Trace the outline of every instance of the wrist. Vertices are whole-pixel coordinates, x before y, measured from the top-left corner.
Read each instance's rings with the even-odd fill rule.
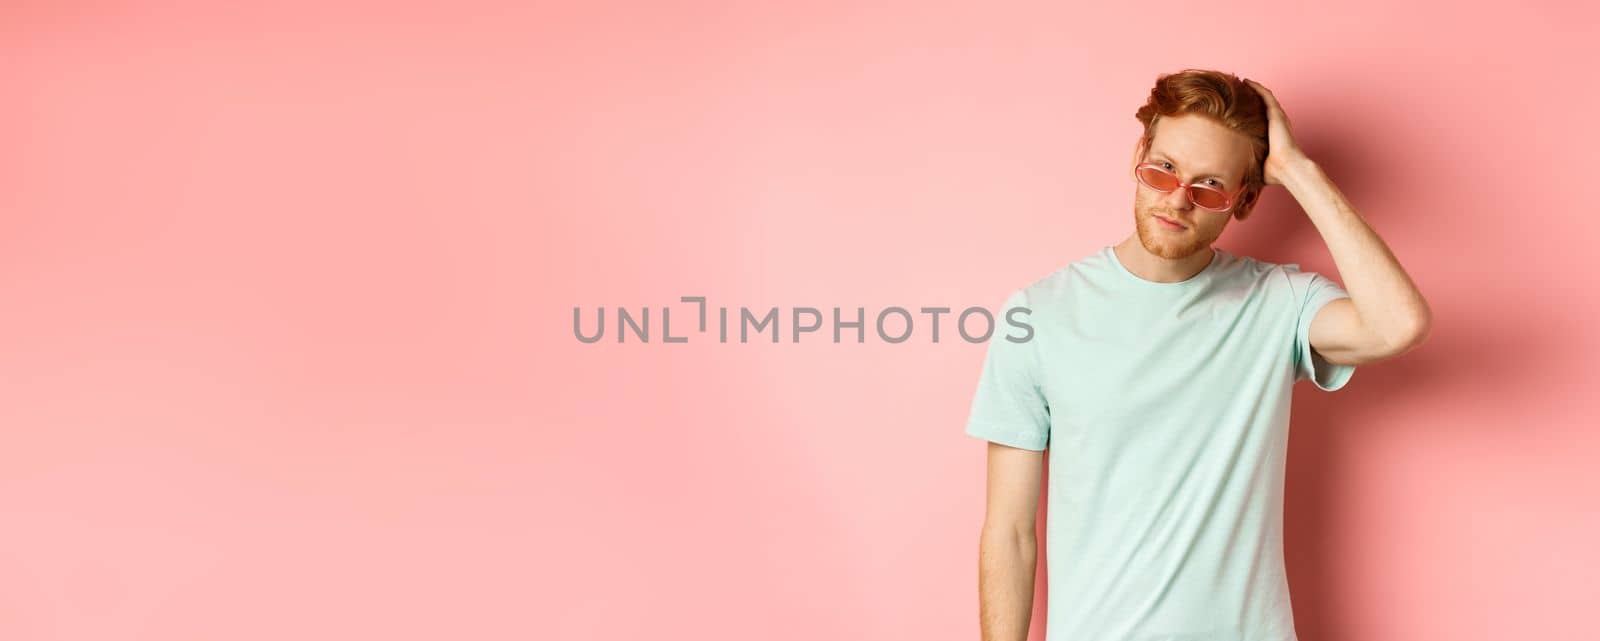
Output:
[[[1320,172],[1320,167],[1306,155],[1299,155],[1284,163],[1280,171],[1281,181],[1285,187],[1292,189],[1316,177]]]

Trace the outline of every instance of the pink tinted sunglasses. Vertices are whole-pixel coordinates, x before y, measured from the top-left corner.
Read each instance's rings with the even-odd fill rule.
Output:
[[[1161,193],[1169,193],[1178,188],[1186,189],[1188,198],[1198,207],[1217,212],[1227,211],[1232,205],[1236,197],[1243,191],[1244,187],[1231,194],[1216,188],[1201,184],[1182,182],[1177,175],[1156,163],[1145,162],[1138,165],[1134,170],[1135,177],[1144,185]]]

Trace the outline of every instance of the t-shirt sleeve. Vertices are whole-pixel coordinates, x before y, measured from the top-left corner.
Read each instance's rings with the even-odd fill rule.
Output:
[[[965,432],[970,436],[1014,447],[1038,451],[1044,450],[1048,444],[1050,424],[1048,406],[1041,387],[1040,364],[1037,353],[1037,333],[1017,335],[1002,329],[1004,323],[998,323],[990,338]],[[1009,297],[997,317],[1004,320],[1008,311],[1017,307],[1028,308],[1026,290],[1018,290]],[[1026,342],[1014,342],[1026,338]]]
[[[1309,339],[1310,327],[1318,312],[1328,303],[1336,299],[1349,297],[1348,293],[1336,282],[1316,272],[1302,271],[1295,265],[1290,265],[1287,271],[1298,310],[1293,342],[1293,355],[1296,381],[1310,379],[1317,388],[1326,391],[1335,391],[1343,387],[1353,375],[1356,366],[1329,362],[1313,349]]]

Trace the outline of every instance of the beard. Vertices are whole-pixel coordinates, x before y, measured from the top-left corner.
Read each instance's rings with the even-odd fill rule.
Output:
[[[1167,259],[1181,259],[1208,248],[1216,237],[1204,237],[1197,226],[1192,225],[1182,231],[1174,231],[1167,229],[1154,216],[1161,215],[1173,220],[1182,220],[1179,216],[1160,208],[1144,206],[1136,202],[1134,209],[1135,226],[1140,243],[1148,253]]]

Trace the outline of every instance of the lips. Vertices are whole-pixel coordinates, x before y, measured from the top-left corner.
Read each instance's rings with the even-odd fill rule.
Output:
[[[1155,218],[1165,227],[1172,230],[1185,230],[1187,227],[1171,219],[1157,215]]]

